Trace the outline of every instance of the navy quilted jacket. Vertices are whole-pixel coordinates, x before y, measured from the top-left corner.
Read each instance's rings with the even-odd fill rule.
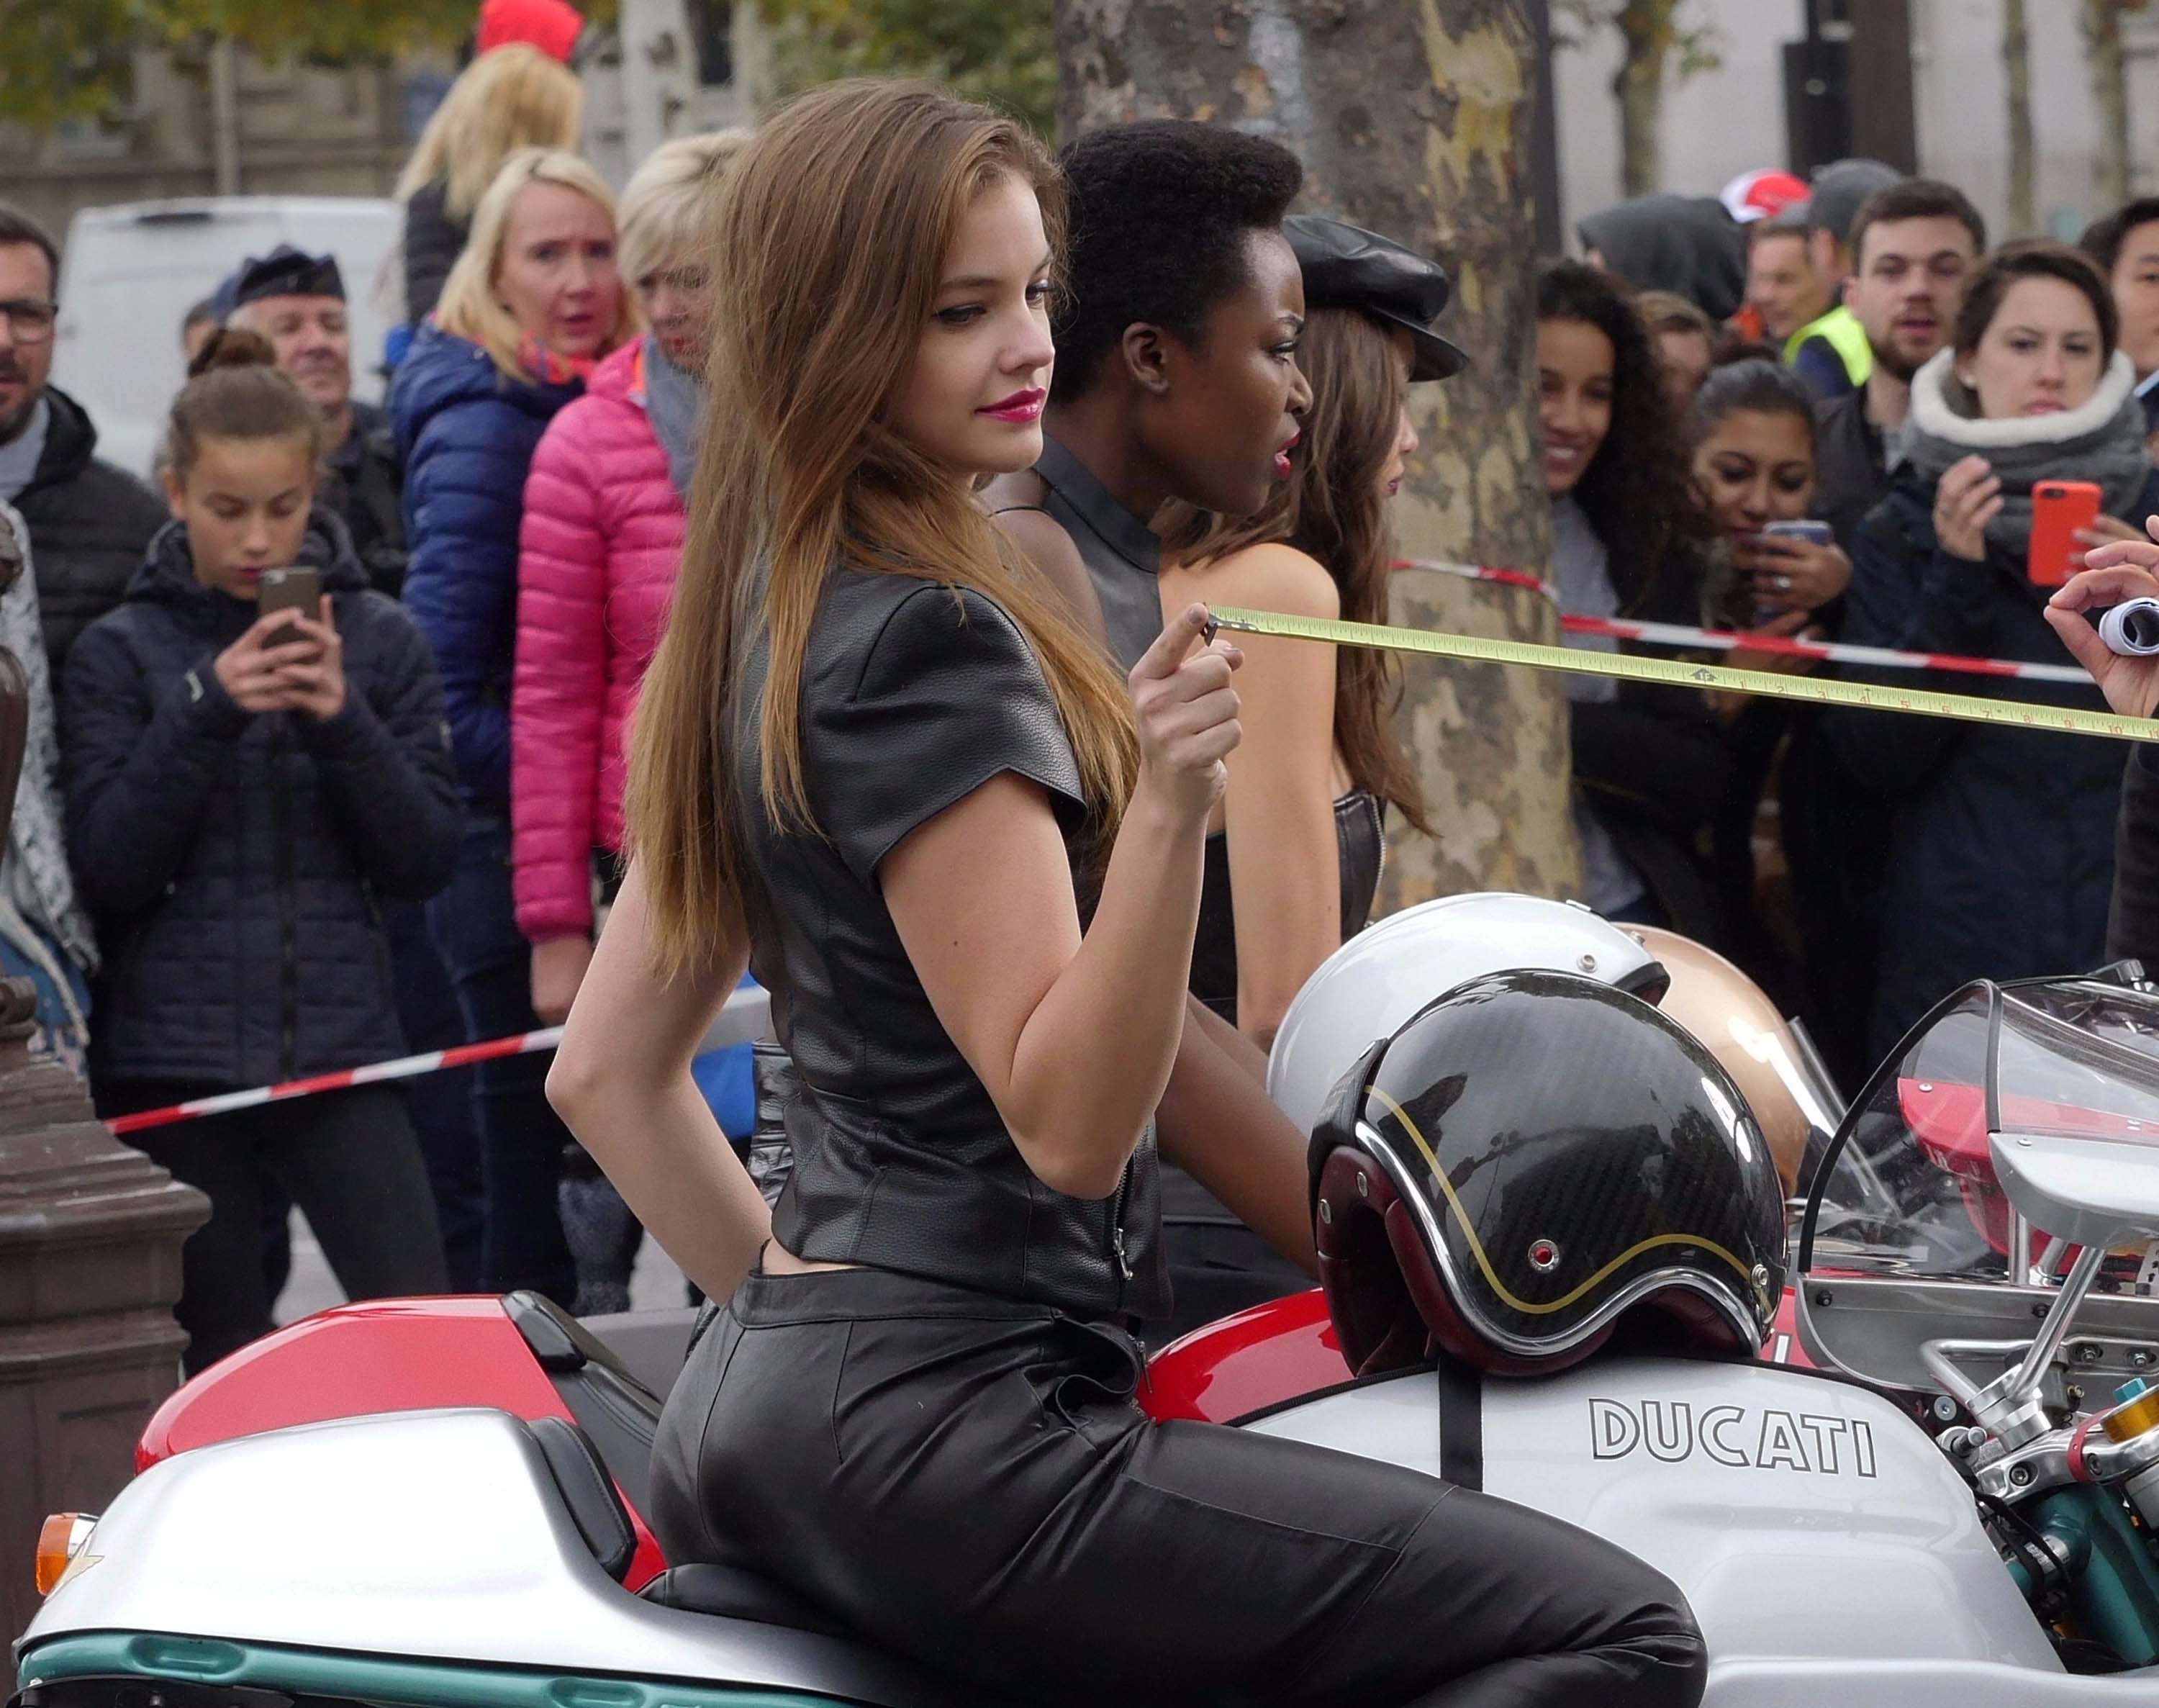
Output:
[[[181,1079],[240,1088],[384,1059],[403,1053],[379,903],[426,898],[448,881],[458,854],[461,817],[438,686],[422,639],[396,603],[371,590],[339,519],[318,509],[299,559],[321,567],[342,643],[347,702],[334,718],[246,712],[216,681],[214,658],[256,619],[256,608],[199,583],[178,524],[159,533],[121,605],[82,633],[69,656],[63,730],[70,853],[79,891],[96,917],[108,976],[92,1024],[92,1072],[107,1079]]]
[[[474,804],[507,814],[509,802],[509,725],[522,496],[534,451],[553,416],[583,391],[582,382],[551,386],[506,379],[482,348],[431,323],[422,326],[397,370],[389,405],[392,431],[406,471],[403,498],[409,554],[401,598],[432,650],[440,674],[461,783]]]

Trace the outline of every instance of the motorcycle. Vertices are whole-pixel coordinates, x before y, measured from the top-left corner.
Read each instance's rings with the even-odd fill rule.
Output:
[[[1593,1530],[1653,1563],[1685,1590],[1709,1642],[1713,1708],[2084,1708],[2159,1701],[2159,996],[2098,978],[1972,985],[1942,1003],[1874,1076],[1813,1167],[1799,1229],[1793,1332],[1817,1369],[1672,1357],[1639,1345],[1539,1379],[1475,1381],[1457,1368],[1351,1379],[1309,1295],[1204,1330],[1154,1363],[1150,1405],[1452,1477]],[[767,1708],[777,1700],[914,1708],[985,1701],[980,1692],[861,1645],[778,1585],[702,1566],[665,1567],[642,1524],[644,1451],[660,1402],[613,1350],[547,1306],[517,1297],[360,1307],[289,1329],[195,1379],[161,1412],[142,1446],[147,1467],[100,1518],[59,1517],[39,1545],[46,1602],[18,1647],[21,1708],[282,1708],[296,1700],[536,1708]]]

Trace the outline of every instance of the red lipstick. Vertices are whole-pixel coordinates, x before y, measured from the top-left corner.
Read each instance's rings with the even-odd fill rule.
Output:
[[[1030,424],[1040,417],[1048,394],[1040,387],[1029,387],[1016,392],[995,404],[979,410],[976,413],[1000,421],[1015,424]]]

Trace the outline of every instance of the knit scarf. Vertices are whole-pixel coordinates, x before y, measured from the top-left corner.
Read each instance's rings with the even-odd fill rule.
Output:
[[[588,357],[566,357],[550,349],[536,335],[526,334],[517,349],[519,370],[539,384],[557,386],[588,380],[600,358],[597,355]]]
[[[648,420],[667,458],[670,480],[686,510],[700,450],[703,417],[704,393],[701,381],[668,359],[655,338],[646,335],[639,365]]]
[[[39,1016],[54,1043],[64,1054],[79,1052],[87,1030],[75,994],[82,976],[96,971],[99,960],[91,923],[75,896],[66,853],[58,776],[59,756],[55,713],[27,528],[13,508],[0,503],[0,533],[10,530],[21,545],[24,567],[0,596],[0,647],[12,652],[23,670],[28,687],[27,734],[23,766],[4,852],[0,852],[0,936],[26,960],[45,971],[59,1012]]]
[[[1899,455],[1932,487],[1954,463],[1975,453],[1984,457],[2001,484],[2004,508],[1985,531],[1991,551],[2021,565],[2027,555],[2032,524],[2032,488],[2040,479],[2085,480],[2100,487],[2103,512],[2140,526],[2144,518],[2129,514],[2154,469],[2145,444],[2144,411],[2135,396],[2135,367],[2127,355],[2117,350],[2092,396],[2075,409],[2037,417],[1993,419],[1979,417],[1976,400],[1954,372],[1954,351],[1944,349],[1923,365],[1912,380],[1910,414],[1899,443]]]

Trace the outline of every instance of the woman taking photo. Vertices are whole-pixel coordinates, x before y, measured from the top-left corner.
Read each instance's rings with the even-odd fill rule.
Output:
[[[2079,251],[2037,242],[2001,249],[1971,278],[1951,344],[1914,375],[1903,463],[1891,491],[1856,534],[1845,639],[1925,652],[2059,663],[2063,644],[2045,616],[2051,587],[2033,585],[2027,564],[2034,483],[2043,479],[2093,482],[2101,491],[2102,523],[2084,543],[2144,539],[2141,525],[2159,508],[2159,484],[2146,453],[2133,365],[2117,348],[2118,313],[2105,281]],[[1837,712],[1826,722],[1851,774],[1894,808],[1873,1038],[1877,1057],[1954,986],[1972,977],[2008,978],[2096,966],[2104,958],[2124,758],[2114,743],[1911,717]],[[1956,677],[1958,692],[2094,704],[2091,691]]]
[[[1389,805],[1425,831],[1421,791],[1390,727],[1397,680],[1385,653],[1253,637],[1238,678],[1242,742],[1228,763],[1228,789],[1210,818],[1192,991],[1265,1050],[1304,980],[1368,919],[1383,857],[1383,814]],[[1328,619],[1385,622],[1394,546],[1386,508],[1419,442],[1406,412],[1407,385],[1447,377],[1463,365],[1461,352],[1427,329],[1447,301],[1448,284],[1440,267],[1382,237],[1322,216],[1293,215],[1283,226],[1301,266],[1307,313],[1297,359],[1312,391],[1287,480],[1255,515],[1231,520],[1178,505],[1157,522],[1169,564],[1160,578],[1164,618],[1196,600]]]
[[[1730,615],[1748,630],[1784,636],[1805,633],[1824,637],[1850,576],[1849,562],[1819,523],[1822,541],[1779,531],[1807,521],[1816,485],[1814,396],[1790,368],[1754,358],[1717,369],[1709,375],[1685,418],[1695,494],[1721,535],[1732,587]],[[1804,918],[1797,932],[1772,924],[1758,894],[1755,839],[1760,803],[1789,732],[1794,746],[1812,746],[1815,727],[1786,701],[1730,696],[1725,700],[1730,771],[1711,837],[1725,952],[1771,991],[1786,1012],[1797,1006],[1801,976],[1795,957],[1815,939]],[[1739,667],[1784,670],[1807,668],[1789,655],[1741,652],[1731,658]],[[1794,769],[1788,753],[1781,775],[1779,827],[1789,833],[1801,805],[1793,800]]]
[[[536,448],[553,417],[583,393],[585,375],[637,331],[636,309],[617,272],[614,199],[593,168],[574,156],[529,150],[512,157],[478,204],[470,242],[450,277],[436,316],[421,331],[394,381],[389,413],[406,472],[404,498],[410,556],[402,598],[435,652],[467,810],[464,844],[455,881],[430,907],[429,921],[474,1042],[534,1030],[530,945],[515,920],[510,872],[510,716],[522,498]],[[474,1070],[484,1206],[481,1281],[489,1291],[532,1286],[567,1305],[575,1280],[556,1203],[565,1131],[546,1105],[542,1060],[529,1056],[482,1064]]]
[[[714,251],[720,321],[691,547],[640,712],[630,787],[631,870],[574,1011],[551,1086],[585,1141],[692,1280],[728,1303],[693,1350],[655,1444],[654,1513],[670,1560],[752,1561],[866,1638],[999,1690],[1078,1704],[1109,1695],[1412,1704],[1470,1674],[1493,1700],[1694,1703],[1702,1685],[1701,1642],[1669,1584],[1590,1535],[1428,1478],[1222,1429],[1152,1426],[1131,1400],[1141,1359],[1114,1320],[1164,1307],[1152,1122],[1180,1036],[1207,820],[1238,737],[1233,647],[1201,644],[1204,608],[1178,612],[1122,686],[1040,574],[1020,562],[973,499],[981,476],[1026,468],[1040,453],[1057,210],[1054,168],[1017,125],[914,86],[843,83],[808,95],[772,122],[728,175]],[[754,956],[805,1087],[789,1115],[796,1172],[771,1218],[689,1082],[690,1053],[741,969]]]
[[[556,417],[541,441],[524,493],[510,717],[512,872],[517,928],[531,945],[531,1000],[541,1024],[562,1022],[591,959],[595,855],[611,889],[623,846],[622,794],[629,712],[664,626],[683,546],[687,500],[702,426],[702,369],[710,337],[703,231],[722,170],[748,137],[744,132],[684,137],[660,145],[629,181],[621,204],[620,267],[651,329],[600,362],[582,396]],[[626,1310],[639,1231],[611,1188],[580,1153],[572,1154],[561,1192],[562,1218],[578,1271],[578,1315]],[[735,1131],[748,1131],[749,1046],[699,1068],[705,1084],[733,1073]]]
[[[512,43],[482,52],[458,76],[425,127],[393,193],[404,207],[403,277],[406,321],[415,329],[435,310],[451,270],[465,246],[479,201],[512,154],[526,148],[574,152],[581,138],[584,91],[575,72],[533,44]]]
[[[109,968],[91,1053],[100,1112],[107,1116],[381,1061],[403,1054],[381,902],[424,899],[443,886],[455,860],[458,815],[439,689],[423,640],[396,604],[373,591],[339,518],[311,505],[325,448],[321,415],[282,372],[257,334],[215,333],[173,408],[160,465],[174,521],[157,536],[122,606],[86,629],[70,655],[64,723],[70,851],[80,892],[97,918]],[[189,1333],[186,1368],[197,1371],[272,1328],[263,1259],[265,1179],[303,1208],[345,1294],[354,1299],[443,1291],[447,1279],[427,1177],[399,1088],[375,1084],[144,1131],[132,1142],[211,1200],[211,1219],[184,1245],[179,1319]],[[256,614],[263,574],[298,566],[316,571],[323,592],[318,613]]]
[[[1542,271],[1538,292],[1537,357],[1545,486],[1552,504],[1554,583],[1564,614],[1700,624],[1708,615],[1705,583],[1710,530],[1692,501],[1650,334],[1630,302],[1605,273],[1573,261],[1553,261]],[[1720,922],[1703,842],[1723,794],[1728,763],[1721,724],[1700,696],[1674,694],[1594,675],[1566,677],[1574,767],[1573,815],[1583,855],[1583,901],[1607,918],[1665,925],[1712,943]],[[1604,652],[1620,650],[1610,639],[1570,635],[1567,644]]]

